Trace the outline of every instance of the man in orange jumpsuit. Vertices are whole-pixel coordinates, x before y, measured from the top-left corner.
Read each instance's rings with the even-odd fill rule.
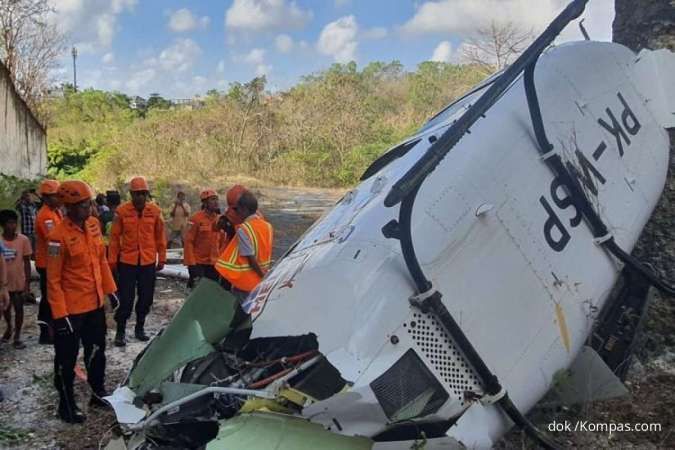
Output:
[[[39,282],[41,294],[41,298],[38,311],[38,323],[40,328],[39,341],[40,344],[49,344],[53,343],[53,334],[51,328],[51,311],[49,305],[48,296],[46,266],[47,264],[47,236],[62,220],[62,216],[58,195],[59,182],[54,180],[45,180],[40,184],[38,192],[42,200],[43,204],[37,214],[35,223],[36,231],[35,265],[39,276]]]
[[[253,194],[245,190],[240,196],[236,204],[229,209],[234,221],[239,223],[235,226],[235,234],[228,244],[216,263],[216,269],[232,286],[232,293],[242,302],[248,295],[260,282],[269,268],[271,263],[273,239],[273,230],[272,225],[263,219],[257,212],[257,200]]]
[[[106,257],[98,220],[91,216],[93,190],[83,181],[65,181],[58,187],[59,200],[65,205],[67,213],[62,222],[55,226],[48,236],[47,261],[47,286],[54,328],[55,368],[54,383],[59,395],[58,415],[67,423],[81,423],[86,419],[76,404],[73,390],[74,370],[81,340],[83,345],[88,382],[93,392],[89,404],[96,407],[106,405],[102,398],[106,394],[104,383],[105,374],[106,320],[103,306],[105,295],[115,292],[116,288]]]
[[[109,261],[112,268],[117,271],[120,303],[115,315],[117,327],[114,346],[126,346],[125,334],[127,321],[131,314],[137,292],[135,336],[138,340],[145,341],[150,340],[144,330],[145,320],[153,302],[156,272],[162,270],[166,261],[166,248],[165,227],[161,209],[155,204],[148,201],[150,194],[147,182],[144,177],[135,177],[130,182],[130,189],[132,200],[121,205],[117,208],[111,229],[109,248]]]
[[[217,281],[223,280],[216,271],[214,267],[219,255],[226,243],[226,234],[217,227],[217,223],[220,218],[217,192],[208,189],[201,192],[202,209],[191,217],[184,238],[184,263],[188,268],[190,276],[187,287],[193,287],[195,282],[204,277]],[[229,288],[229,284],[224,287]]]

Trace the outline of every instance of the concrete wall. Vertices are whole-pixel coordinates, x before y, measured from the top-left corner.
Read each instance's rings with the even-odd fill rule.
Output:
[[[47,168],[47,143],[45,129],[40,123],[17,93],[10,79],[7,69],[0,62],[0,173],[25,178],[32,179],[40,175],[45,175]]]

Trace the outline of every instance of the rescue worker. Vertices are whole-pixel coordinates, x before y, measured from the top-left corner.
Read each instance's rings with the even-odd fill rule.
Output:
[[[36,236],[35,263],[36,269],[39,275],[39,283],[41,298],[38,310],[38,324],[40,329],[39,340],[40,344],[53,344],[53,331],[51,328],[51,312],[48,300],[47,277],[46,269],[47,263],[47,236],[62,220],[62,216],[58,194],[59,182],[54,180],[44,180],[40,185],[38,191],[43,204],[36,216]]]
[[[117,290],[106,258],[98,220],[92,216],[92,203],[93,191],[85,182],[76,181],[64,181],[58,188],[59,199],[66,206],[66,217],[48,234],[47,261],[47,279],[48,299],[51,309],[54,331],[55,366],[54,383],[59,396],[58,416],[67,423],[82,423],[85,418],[76,403],[73,391],[74,371],[81,340],[83,348],[88,382],[93,392],[89,404],[93,406],[106,406],[101,397],[107,396],[104,385],[105,372],[106,322],[104,307],[104,296]]]
[[[166,248],[165,227],[161,209],[155,204],[148,201],[150,196],[149,187],[144,177],[134,177],[129,184],[132,200],[121,205],[117,208],[110,234],[109,253],[109,261],[112,269],[117,271],[120,304],[115,315],[117,326],[114,346],[126,346],[126,323],[130,316],[137,292],[138,296],[135,309],[136,314],[135,337],[141,341],[149,340],[144,329],[145,321],[153,302],[156,272],[162,270],[166,261]]]
[[[200,198],[202,202],[202,209],[193,215],[190,219],[184,239],[184,265],[188,267],[189,275],[188,287],[193,287],[195,282],[203,277],[216,281],[222,280],[214,266],[220,253],[224,249],[226,242],[226,234],[218,228],[217,224],[220,217],[217,192],[208,189],[200,192]],[[225,288],[229,289],[229,284],[223,284]]]
[[[236,222],[234,236],[229,242],[216,263],[216,269],[224,279],[230,282],[232,286],[232,293],[242,302],[248,295],[260,282],[269,268],[271,263],[273,236],[273,226],[256,213],[258,206],[256,197],[250,191],[243,191],[235,205],[226,214]]]

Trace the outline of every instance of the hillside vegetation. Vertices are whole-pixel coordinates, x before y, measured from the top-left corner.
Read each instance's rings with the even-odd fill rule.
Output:
[[[475,66],[427,62],[420,64],[415,71],[406,72],[398,61],[388,63],[374,62],[359,70],[355,63],[334,65],[328,70],[307,76],[287,91],[270,94],[265,90],[265,78],[257,78],[245,84],[233,83],[227,92],[209,91],[199,109],[169,108],[160,103],[142,113],[129,108],[129,98],[122,94],[91,90],[76,92],[66,90],[64,97],[50,99],[48,128],[50,175],[61,178],[82,177],[99,189],[117,186],[133,174],[144,174],[160,185],[170,182],[182,182],[205,186],[218,179],[243,176],[280,184],[333,187],[353,184],[372,161],[394,144],[415,130],[437,111],[481,80],[485,73]]]

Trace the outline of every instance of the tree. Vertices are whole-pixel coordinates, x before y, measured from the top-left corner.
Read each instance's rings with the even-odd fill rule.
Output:
[[[492,21],[489,25],[478,29],[474,34],[469,37],[463,45],[462,56],[464,62],[477,65],[487,74],[492,74],[505,68],[523,52],[534,39],[534,30],[524,30],[512,22],[501,23]]]
[[[169,109],[172,105],[171,101],[165,99],[158,93],[151,93],[147,101],[147,109],[149,110],[154,108],[159,109]]]
[[[54,12],[47,0],[0,0],[0,58],[7,68],[14,84],[26,102],[35,110],[43,96],[47,93],[50,82],[50,73],[57,65],[58,60],[65,48],[65,37],[58,29],[55,23],[50,22],[50,15]]]

